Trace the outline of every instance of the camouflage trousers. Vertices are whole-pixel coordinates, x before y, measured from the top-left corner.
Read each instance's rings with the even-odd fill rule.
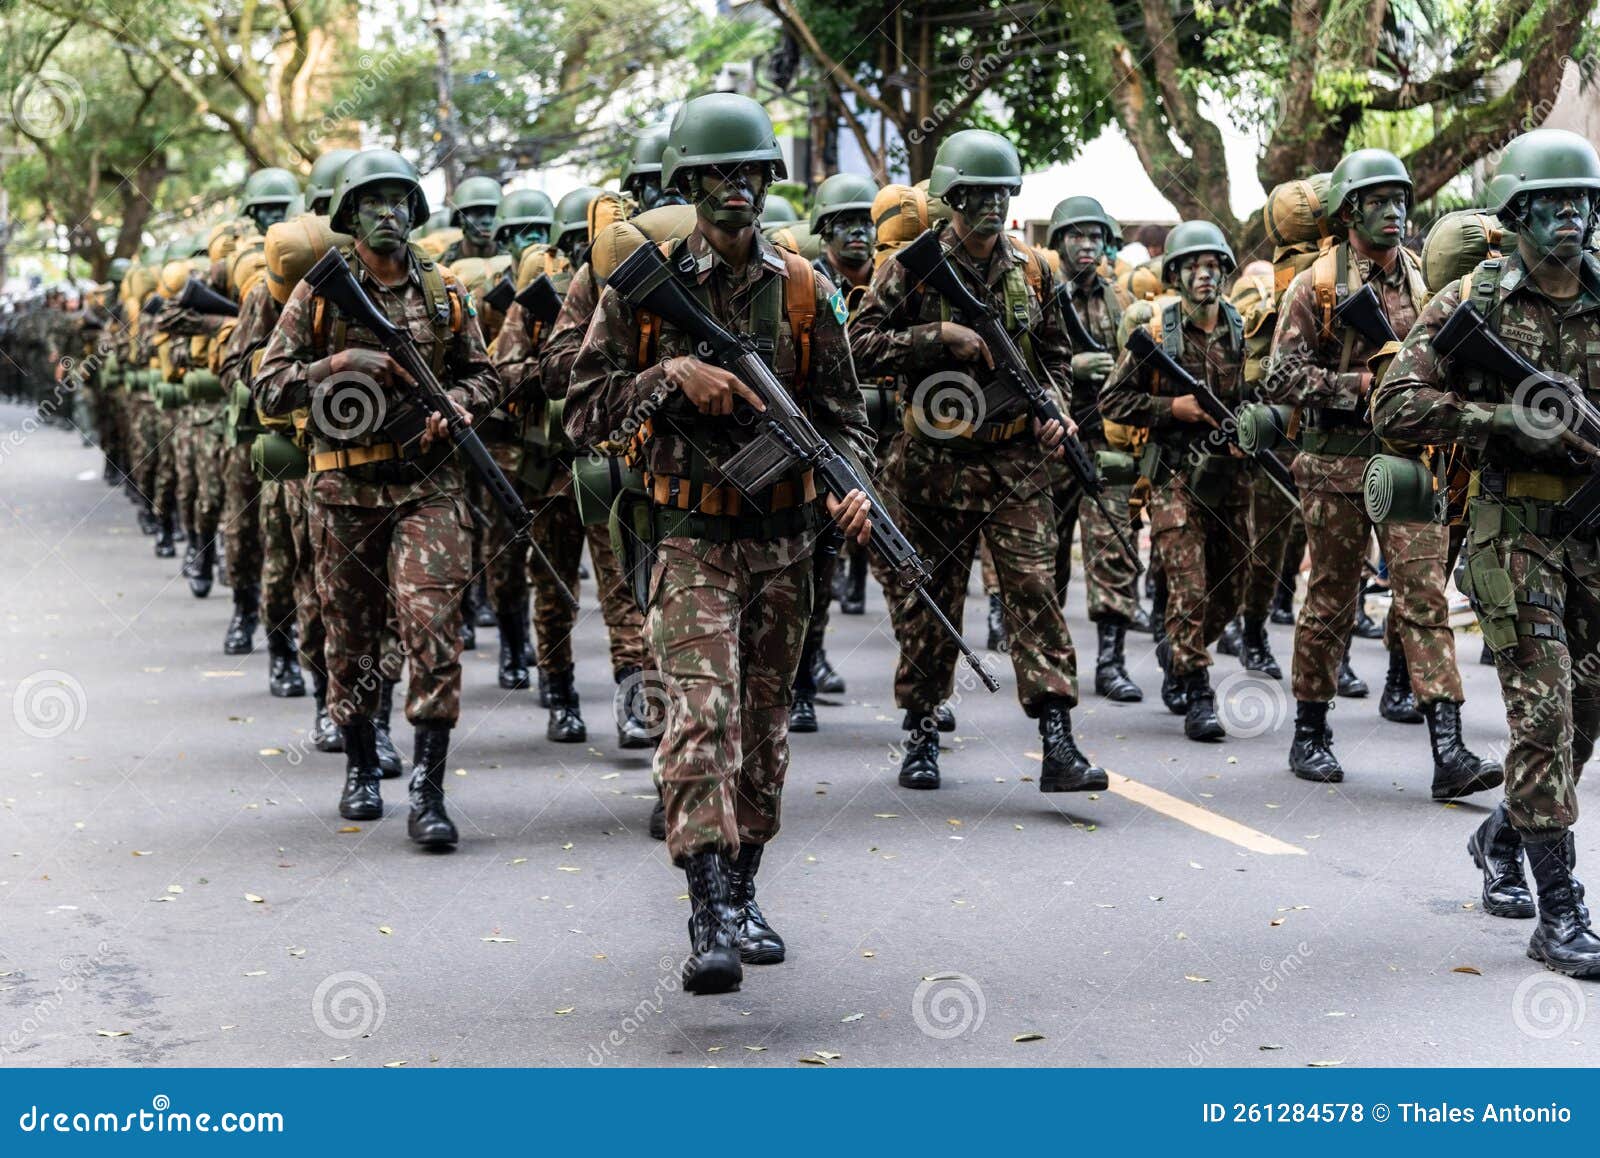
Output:
[[[1244,588],[1250,551],[1251,482],[1249,472],[1241,469],[1223,487],[1216,501],[1204,502],[1193,493],[1184,479],[1176,477],[1152,490],[1149,511],[1154,547],[1165,569],[1167,587],[1164,626],[1170,645],[1169,673],[1177,677],[1212,665],[1208,648],[1237,613]]]
[[[1283,571],[1291,562],[1297,570],[1306,548],[1306,534],[1303,521],[1291,500],[1262,473],[1257,472],[1252,487],[1252,547],[1241,610],[1247,618],[1264,619],[1268,613]]]
[[[1369,534],[1373,531],[1360,493],[1301,488],[1301,501],[1310,556],[1307,596],[1295,629],[1292,684],[1296,700],[1304,702],[1332,702],[1340,662],[1352,634]],[[1447,528],[1436,524],[1388,523],[1375,527],[1387,565],[1393,597],[1389,615],[1408,665],[1412,687],[1419,703],[1464,700],[1461,681],[1456,663],[1454,634],[1449,625],[1446,583]]]
[[[201,450],[203,429],[196,424],[193,408],[187,407],[182,410],[174,434],[178,524],[187,529],[196,526],[197,493],[201,471],[198,460]]]
[[[157,514],[178,519],[182,512],[178,499],[178,461],[180,448],[179,434],[186,421],[180,411],[154,409],[156,424],[154,506]]]
[[[290,484],[268,481],[261,484],[259,502],[259,519],[261,558],[261,617],[266,630],[288,630],[297,623],[296,567],[297,563],[294,522],[287,495]]]
[[[532,534],[568,588],[576,593],[583,544],[587,538],[603,618],[608,631],[611,664],[613,674],[625,667],[649,667],[641,616],[611,547],[608,529],[604,526],[583,527],[567,474],[566,481],[538,500]],[[531,563],[531,582],[535,592],[533,614],[539,666],[548,673],[566,670],[574,666],[571,638],[577,616],[559,597],[550,575],[541,564]]]
[[[812,561],[776,543],[737,541],[719,545],[695,539],[666,538],[658,546],[644,630],[668,696],[665,725],[654,764],[666,811],[668,852],[677,864],[696,851],[718,847],[733,856],[743,843],[766,844],[779,830],[781,796],[789,762],[788,709],[805,633],[805,615],[812,601]],[[774,569],[769,565],[777,545],[777,557],[793,560]]]
[[[1007,499],[991,511],[959,509],[907,501],[897,494],[884,495],[895,520],[929,569],[928,592],[959,631],[969,578],[979,541],[988,547],[1008,627],[1012,663],[1023,708],[1032,717],[1046,698],[1060,697],[1077,704],[1076,657],[1056,590],[1056,533],[1050,497],[1042,491],[1030,499]],[[900,647],[895,680],[897,706],[926,715],[952,694],[960,652],[920,601],[885,588],[895,610],[895,634]]]
[[[1467,548],[1469,575],[1476,576],[1480,568],[1506,571],[1515,597],[1515,645],[1494,653],[1510,738],[1505,760],[1507,806],[1512,824],[1519,832],[1536,838],[1555,836],[1575,825],[1578,815],[1577,789],[1583,762],[1591,753],[1600,730],[1600,549],[1594,539],[1554,542],[1501,526],[1489,498],[1472,502],[1472,530]]]
[[[125,472],[127,467],[124,414],[120,389],[101,386],[94,393],[94,414],[97,440],[106,460],[118,474]]]
[[[461,677],[459,632],[462,590],[468,581],[472,526],[469,513],[459,495],[436,494],[395,506],[371,507],[312,503],[312,538],[326,638],[325,652],[329,681],[329,712],[335,724],[348,724],[357,714],[370,716],[377,710],[379,685],[373,671],[381,669],[391,598],[401,646],[409,662],[410,678],[404,713],[410,722],[432,721],[454,724],[459,717]]]
[[[135,487],[142,496],[153,504],[155,500],[158,458],[157,449],[160,434],[155,405],[145,397],[129,395],[126,400],[130,438],[130,475]]]
[[[281,483],[290,532],[289,543],[293,556],[293,592],[299,636],[299,651],[302,665],[311,672],[326,675],[325,650],[326,638],[320,599],[316,585],[315,557],[312,548],[312,509],[307,479]]]
[[[221,523],[224,501],[224,487],[221,469],[221,432],[219,419],[202,424],[190,424],[186,434],[187,448],[180,461],[180,509],[186,510],[191,521],[185,525],[193,528],[200,543],[216,534]],[[187,501],[181,496],[186,484],[189,492]]]
[[[262,574],[261,519],[261,484],[251,470],[249,444],[224,449],[220,463],[224,489],[223,528],[229,578],[234,588],[259,585]]]
[[[472,479],[468,487],[482,499],[474,499],[485,519],[476,536],[475,578],[480,567],[486,571],[489,606],[500,616],[520,616],[528,593],[528,552],[525,544],[515,541],[511,522],[486,489]],[[489,441],[485,443],[495,461],[510,479],[518,478],[523,452],[520,443]]]
[[[1092,622],[1129,623],[1137,612],[1137,570],[1119,541],[1112,523],[1100,511],[1099,506],[1075,484],[1051,492],[1058,541],[1055,570],[1058,596],[1064,606],[1072,573],[1071,548],[1075,526],[1081,528],[1088,617]],[[1106,486],[1100,497],[1122,535],[1136,545],[1137,539],[1128,510],[1132,485]]]

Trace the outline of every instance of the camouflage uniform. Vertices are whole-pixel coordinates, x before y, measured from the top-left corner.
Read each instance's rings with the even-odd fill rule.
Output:
[[[1306,534],[1303,519],[1289,498],[1264,472],[1256,472],[1252,486],[1251,517],[1253,540],[1240,610],[1247,619],[1265,620],[1284,571],[1292,566],[1296,573],[1306,550]],[[1280,460],[1292,468],[1292,456],[1279,454]]]
[[[1311,557],[1307,596],[1294,632],[1293,691],[1298,702],[1328,702],[1334,698],[1340,661],[1352,635],[1366,546],[1371,528],[1360,490],[1367,458],[1378,450],[1358,387],[1363,367],[1376,348],[1351,329],[1326,334],[1311,269],[1297,275],[1283,297],[1264,394],[1272,401],[1302,406],[1302,451],[1294,465]],[[1376,527],[1395,595],[1389,618],[1403,651],[1418,703],[1464,700],[1445,594],[1447,532],[1439,525],[1391,523]],[[1371,282],[1396,334],[1409,331],[1423,285],[1413,257],[1400,249],[1393,270],[1382,272],[1343,242],[1335,250],[1347,253],[1354,289]]]
[[[1077,703],[1076,658],[1056,590],[1057,535],[1049,492],[1052,476],[1048,458],[1026,421],[986,419],[979,438],[994,430],[1002,435],[996,442],[953,437],[916,412],[915,401],[983,372],[982,363],[958,363],[948,356],[939,336],[945,306],[937,294],[917,292],[904,264],[888,260],[879,267],[851,325],[851,342],[865,375],[902,377],[908,384],[906,428],[891,443],[880,482],[894,518],[930,569],[929,592],[959,630],[973,556],[980,538],[989,545],[1009,620],[1012,662],[1024,711],[1034,717],[1047,697]],[[951,693],[960,652],[919,602],[903,606],[896,633],[901,645],[896,674],[896,703],[910,713],[926,717]],[[980,298],[1004,312],[1004,286],[1010,272],[1035,257],[1002,235],[985,271],[966,251],[948,224],[940,230],[941,245],[954,248],[949,263]],[[1027,310],[1033,356],[1052,379],[1065,382],[1071,360],[1059,316],[1043,316],[1037,294],[1029,293]],[[1016,433],[1002,432],[1008,421]]]
[[[1443,361],[1433,348],[1433,337],[1462,299],[1458,284],[1442,290],[1422,312],[1371,400],[1375,426],[1384,438],[1415,444],[1457,444],[1478,458],[1473,496],[1468,505],[1467,576],[1487,638],[1502,630],[1510,641],[1494,653],[1511,738],[1505,761],[1506,799],[1512,824],[1521,836],[1537,840],[1559,836],[1578,820],[1578,778],[1600,728],[1600,543],[1593,533],[1538,532],[1537,521],[1554,517],[1554,494],[1538,499],[1513,497],[1542,481],[1569,492],[1589,473],[1560,453],[1536,458],[1487,434],[1482,404],[1511,401],[1516,385]],[[1504,342],[1539,367],[1572,377],[1592,399],[1600,398],[1600,265],[1592,254],[1583,259],[1581,297],[1569,302],[1553,302],[1528,278],[1520,256],[1514,254],[1500,262],[1481,265],[1470,278],[1491,291],[1490,324]],[[1510,599],[1504,607],[1485,606],[1487,578],[1509,576]]]
[[[1169,648],[1168,675],[1174,679],[1212,665],[1208,648],[1238,611],[1250,549],[1251,472],[1246,461],[1231,454],[1225,440],[1209,426],[1178,422],[1172,416],[1172,398],[1188,391],[1174,383],[1155,381],[1124,352],[1101,393],[1101,409],[1108,420],[1150,429],[1150,460],[1159,452],[1160,464],[1146,474],[1153,485],[1148,507],[1154,552],[1160,556],[1167,578],[1165,629]],[[1235,410],[1241,401],[1244,354],[1236,311],[1224,300],[1209,334],[1192,320],[1179,302],[1164,309],[1160,336],[1181,366]],[[1178,327],[1180,348],[1174,353],[1168,340],[1174,322]]]
[[[391,592],[411,675],[405,713],[409,721],[454,724],[460,713],[460,592],[467,580],[472,522],[464,500],[462,469],[449,448],[436,443],[414,463],[390,461],[316,472],[310,479],[313,542],[326,636],[330,716],[341,726],[378,709],[378,682],[362,676],[378,665]],[[312,404],[307,367],[327,353],[313,327],[311,286],[302,281],[285,304],[251,388],[258,407],[265,416],[285,417]],[[498,389],[475,316],[465,309],[461,326],[448,343],[441,380],[476,419],[489,412]],[[356,275],[370,299],[394,322],[411,334],[423,359],[430,358],[438,341],[415,256],[408,281],[386,288],[356,262]],[[377,348],[375,341],[357,326],[347,328],[343,347]],[[366,437],[382,443],[381,433]]]
[[[644,628],[671,700],[655,762],[665,800],[668,850],[679,865],[699,851],[765,845],[779,829],[779,807],[788,760],[788,709],[811,601],[811,544],[823,517],[820,502],[788,506],[762,519],[729,518],[658,507],[658,541]],[[578,446],[612,441],[650,403],[651,433],[638,452],[648,479],[700,506],[689,478],[697,460],[726,461],[743,443],[742,428],[730,418],[703,417],[667,386],[661,362],[693,351],[685,335],[662,325],[649,366],[636,367],[640,338],[636,315],[612,289],[604,290],[573,369],[565,415],[567,432]],[[872,462],[870,433],[843,326],[843,306],[829,282],[808,269],[816,300],[809,375],[799,392],[820,428],[844,434],[861,463]],[[737,273],[715,256],[700,232],[683,241],[698,262],[697,290],[723,325],[745,334],[755,331],[757,311],[793,277],[779,251],[757,233],[748,265]],[[797,370],[797,350],[780,300],[773,363],[778,379],[790,382]],[[751,497],[759,509],[775,510],[777,495]],[[776,484],[797,498],[796,478]]]

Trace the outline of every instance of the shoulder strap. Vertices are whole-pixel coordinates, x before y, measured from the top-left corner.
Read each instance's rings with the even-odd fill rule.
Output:
[[[1321,333],[1324,340],[1333,340],[1333,311],[1337,303],[1341,283],[1347,275],[1348,261],[1345,246],[1337,245],[1322,252],[1311,264],[1312,282],[1321,318]]]
[[[1175,360],[1181,359],[1183,350],[1181,301],[1175,299],[1165,304],[1161,312],[1158,336],[1166,352]]]
[[[1220,303],[1224,320],[1228,327],[1230,342],[1233,350],[1237,352],[1243,348],[1243,317],[1231,301],[1223,299]]]
[[[780,250],[786,264],[785,305],[790,327],[791,336],[796,348],[796,388],[808,381],[812,335],[815,321],[816,303],[815,275],[812,266],[804,258],[785,250]]]
[[[639,333],[635,369],[641,371],[654,364],[656,347],[661,327],[661,318],[648,311],[641,309],[636,311],[636,323]],[[658,249],[670,265],[675,255],[673,244],[670,240],[656,243]]]

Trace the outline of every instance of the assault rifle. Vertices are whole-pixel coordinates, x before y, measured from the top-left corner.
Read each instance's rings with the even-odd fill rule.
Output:
[[[513,279],[508,275],[499,279],[483,296],[483,300],[490,306],[500,313],[505,313],[516,297],[515,285]]]
[[[394,389],[404,392],[408,400],[423,411],[441,416],[447,424],[450,441],[462,454],[510,521],[517,539],[527,544],[536,560],[553,578],[559,597],[575,612],[577,601],[529,531],[534,518],[470,424],[461,417],[427,361],[420,354],[407,332],[396,326],[364,293],[338,249],[331,249],[304,275],[313,293],[326,299],[351,322],[370,330],[380,345],[414,381],[414,387],[396,379]],[[404,446],[406,439],[396,438]]]
[[[1046,312],[1051,308],[1058,308],[1074,352],[1108,353],[1106,346],[1092,334],[1072,303],[1067,283],[1057,283],[1045,305]]]
[[[193,310],[203,315],[234,317],[238,317],[238,305],[230,299],[216,291],[198,279],[191,276],[174,302],[178,308]]]
[[[979,300],[953,270],[936,231],[930,230],[894,254],[918,282],[939,295],[985,342],[995,362],[995,378],[984,391],[982,412],[992,417],[1003,414],[1020,400],[1034,419],[1042,423],[1054,420],[1066,431],[1067,420],[1052,397],[1039,382],[996,311]],[[1065,432],[1061,443],[1066,465],[1082,491],[1094,501],[1112,531],[1137,572],[1144,570],[1139,555],[1103,502],[1104,484],[1088,451],[1074,435]]]
[[[646,309],[695,341],[696,355],[733,374],[764,402],[763,412],[744,406],[735,419],[756,429],[755,438],[720,467],[723,474],[742,494],[756,493],[796,469],[809,468],[827,493],[841,500],[855,489],[871,497],[871,547],[881,555],[903,585],[922,601],[991,693],[1000,687],[925,588],[930,578],[927,567],[853,463],[819,433],[769,367],[751,337],[726,331],[689,293],[653,243],[638,247],[611,275],[607,284],[635,309]]]
[[[1202,381],[1197,379],[1178,363],[1163,347],[1156,343],[1149,330],[1141,326],[1133,329],[1128,338],[1125,347],[1138,364],[1149,366],[1173,383],[1177,392],[1191,394],[1196,398],[1205,414],[1214,421],[1229,445],[1240,449],[1237,415]],[[1259,450],[1246,456],[1259,466],[1272,482],[1299,508],[1298,490],[1288,470],[1272,451]]]
[[[563,304],[563,299],[547,274],[542,274],[516,295],[515,300],[533,320],[542,322],[546,334],[555,323]]]
[[[1470,300],[1459,303],[1434,337],[1432,346],[1439,355],[1459,365],[1483,370],[1515,388],[1515,393],[1525,397],[1529,408],[1562,425],[1558,439],[1577,454],[1589,458],[1593,474],[1558,507],[1571,518],[1571,530],[1591,530],[1600,525],[1600,412],[1572,378],[1539,368],[1504,343]]]
[[[1368,282],[1358,291],[1347,296],[1332,311],[1333,320],[1341,325],[1354,329],[1372,345],[1382,346],[1399,340],[1392,327],[1372,283]]]

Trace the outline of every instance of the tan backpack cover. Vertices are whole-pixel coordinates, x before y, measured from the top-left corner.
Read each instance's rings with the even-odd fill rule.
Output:
[[[1494,215],[1477,208],[1446,213],[1434,222],[1425,239],[1421,255],[1421,268],[1429,294],[1435,294],[1470,273],[1484,260],[1501,255],[1514,239]]]
[[[874,264],[879,267],[899,249],[914,240],[930,227],[929,204],[925,191],[919,187],[891,184],[880,189],[874,198],[871,214],[876,231]]]
[[[651,239],[632,222],[625,221],[612,223],[597,235],[591,247],[589,258],[592,271],[598,284],[602,285],[622,262],[640,247],[650,243]]]
[[[459,227],[448,227],[421,237],[411,237],[411,242],[430,257],[437,259],[453,244],[461,240],[464,235]]]
[[[553,276],[570,269],[570,265],[560,251],[546,244],[528,246],[523,252],[516,270],[515,283],[519,291],[525,288],[542,274]]]
[[[315,263],[330,249],[348,244],[353,240],[349,235],[333,232],[327,216],[307,213],[271,226],[265,235],[264,253],[269,292],[279,305],[286,303],[294,288]]]
[[[591,200],[586,210],[589,238],[596,238],[607,227],[617,222],[629,220],[638,205],[627,194],[610,191],[603,191]]]
[[[1312,176],[1281,183],[1269,192],[1262,213],[1267,236],[1274,246],[1279,248],[1317,242],[1330,235],[1331,228],[1326,203],[1332,175],[1320,173]]]

